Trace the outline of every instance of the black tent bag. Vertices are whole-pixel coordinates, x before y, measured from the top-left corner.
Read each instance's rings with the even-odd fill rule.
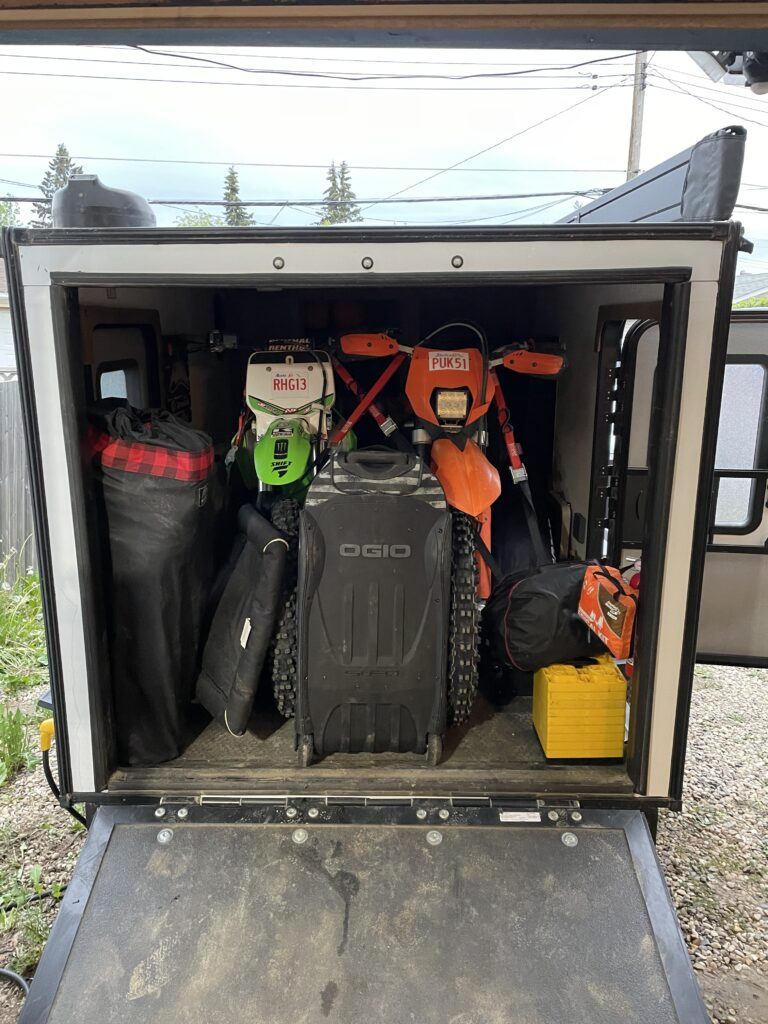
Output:
[[[145,412],[107,402],[91,412],[90,444],[107,541],[106,607],[118,759],[124,765],[154,764],[177,757],[201,726],[200,710],[192,705],[211,586],[215,570],[216,514],[216,473],[210,437],[167,413]]]
[[[501,663],[512,669],[530,672],[551,664],[576,661],[603,653],[605,648],[578,617],[577,610],[587,564],[570,562],[545,565],[506,576],[495,588],[484,612],[486,633],[494,653]]]
[[[274,625],[281,596],[287,546],[285,538],[248,504],[241,509],[238,518],[239,533],[227,569],[227,576],[213,619],[203,656],[202,670],[197,683],[197,696],[201,704],[233,734],[241,735],[246,729],[263,666],[272,641]]]

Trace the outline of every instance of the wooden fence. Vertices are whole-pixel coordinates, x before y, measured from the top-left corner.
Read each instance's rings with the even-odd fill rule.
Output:
[[[0,379],[0,559],[4,562],[9,559],[11,572],[37,568],[37,557],[33,533],[33,522],[18,382],[14,374],[10,379]]]

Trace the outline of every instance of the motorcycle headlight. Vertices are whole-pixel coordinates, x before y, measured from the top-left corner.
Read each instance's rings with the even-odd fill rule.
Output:
[[[469,396],[465,390],[459,390],[439,389],[436,394],[435,411],[438,419],[445,421],[462,421],[466,419],[469,411]]]

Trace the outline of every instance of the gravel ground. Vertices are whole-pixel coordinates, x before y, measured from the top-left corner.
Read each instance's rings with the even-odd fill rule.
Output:
[[[716,1024],[768,1024],[768,751],[768,671],[700,666],[696,673],[686,771],[685,810],[682,814],[662,813],[659,826],[658,851],[707,1004]],[[41,865],[43,884],[67,880],[82,843],[82,835],[75,831],[68,817],[57,809],[39,768],[21,775],[0,791],[0,857],[12,850],[22,866]],[[14,1023],[21,1001],[15,989],[0,982],[0,1024]],[[26,939],[18,931],[0,931],[0,963],[6,963]],[[55,914],[52,900],[42,900],[41,919],[47,924]]]
[[[696,673],[687,756],[683,814],[662,813],[659,826],[658,851],[699,979],[715,1022],[768,1024],[768,774],[768,671],[699,665]]]

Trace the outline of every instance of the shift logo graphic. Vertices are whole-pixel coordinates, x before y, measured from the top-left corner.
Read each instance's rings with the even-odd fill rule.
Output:
[[[383,559],[389,558],[394,559],[402,559],[411,557],[411,547],[407,544],[362,544],[346,543],[340,545],[339,552],[341,556]]]

